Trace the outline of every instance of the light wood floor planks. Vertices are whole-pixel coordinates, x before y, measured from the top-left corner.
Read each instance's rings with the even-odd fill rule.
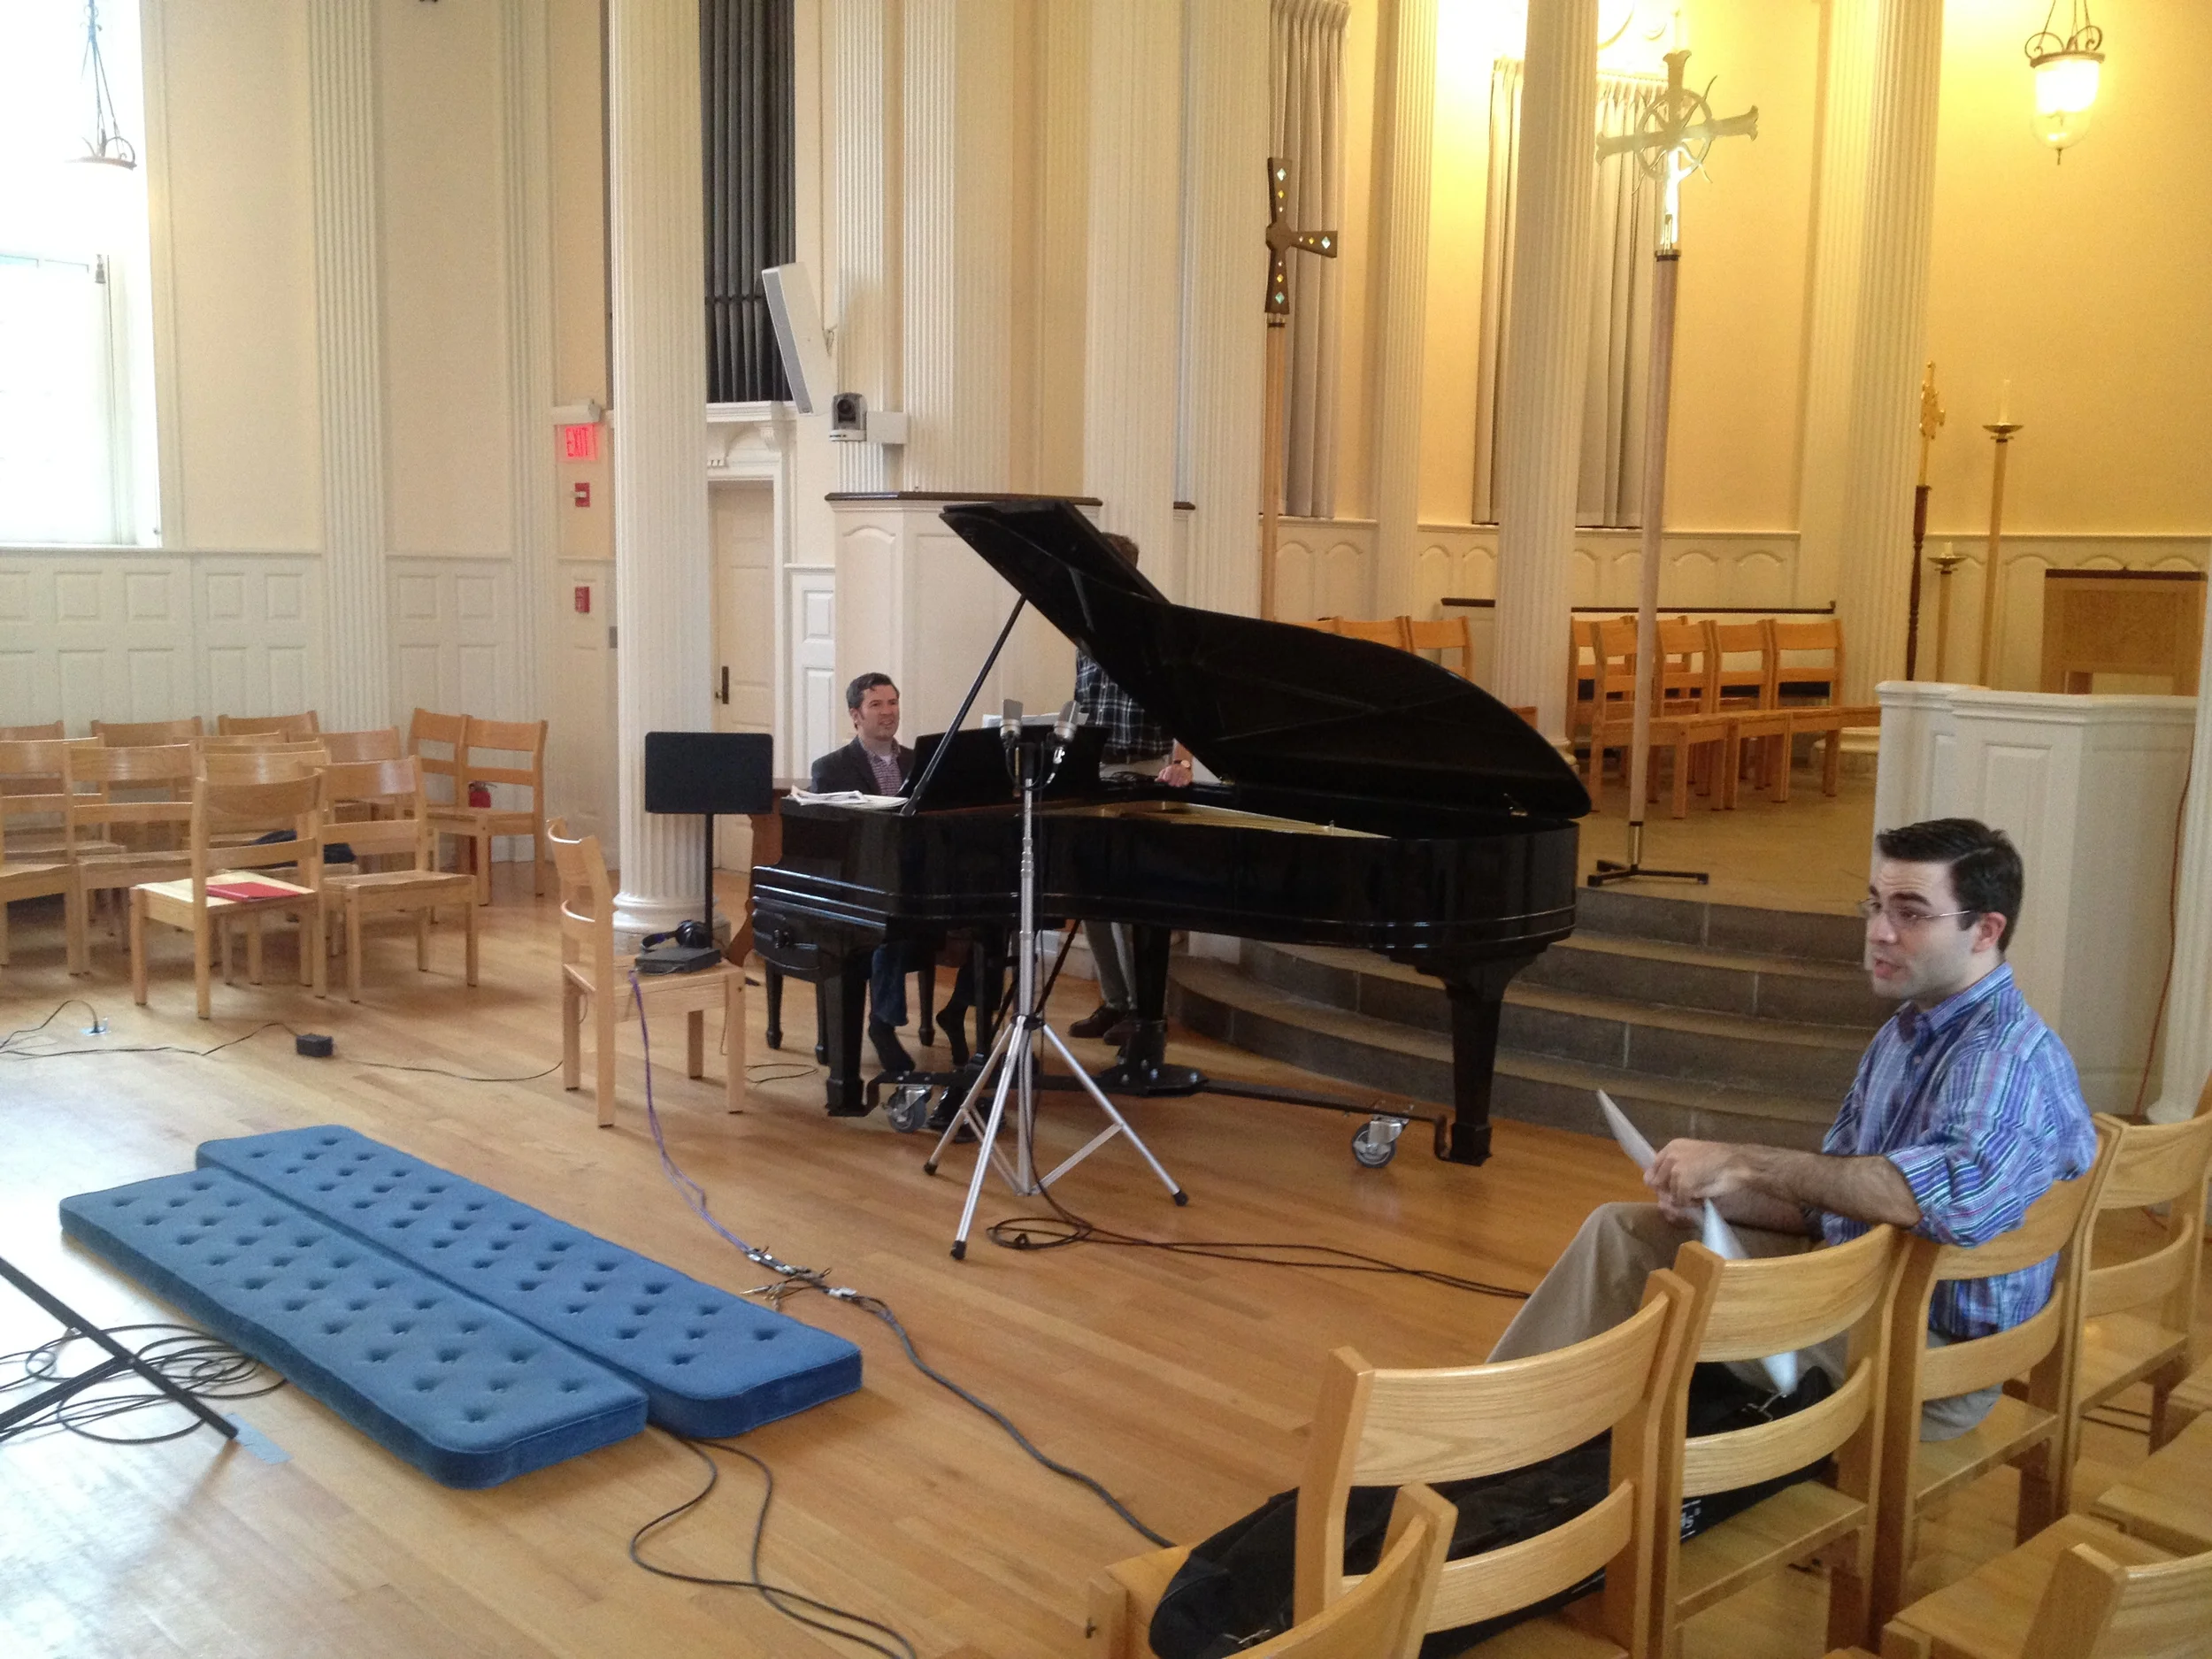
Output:
[[[58,1433],[0,1448],[0,1651],[9,1655],[603,1658],[852,1653],[783,1620],[749,1594],[652,1578],[626,1559],[630,1532],[700,1485],[694,1455],[657,1432],[480,1494],[440,1488],[288,1388],[241,1409],[290,1459],[269,1465],[203,1432],[166,1445],[120,1448]],[[1486,1353],[1513,1305],[1413,1280],[1246,1265],[1102,1247],[1022,1254],[978,1243],[964,1264],[947,1257],[968,1155],[932,1180],[919,1170],[929,1140],[825,1117],[811,1061],[811,997],[793,987],[782,1054],[765,1048],[758,994],[749,999],[756,1079],[743,1115],[721,1112],[718,1057],[703,1083],[682,1079],[678,1032],[657,1033],[655,1083],[672,1148],[734,1232],[891,1302],[929,1359],[1010,1414],[1046,1450],[1098,1476],[1161,1532],[1195,1540],[1296,1480],[1321,1355],[1344,1342],[1384,1364],[1460,1363]],[[741,1289],[764,1278],[692,1216],[664,1176],[643,1121],[636,1026],[625,1027],[619,1122],[606,1131],[557,1078],[491,1085],[362,1065],[369,1058],[507,1076],[549,1066],[559,1054],[550,913],[502,869],[477,991],[460,985],[457,931],[442,926],[425,976],[403,934],[373,946],[364,1003],[319,1002],[289,985],[290,947],[273,943],[267,986],[217,987],[214,1022],[194,1020],[183,936],[157,935],[151,1008],[132,1007],[123,951],[99,936],[90,979],[63,972],[58,915],[15,907],[12,967],[0,972],[0,1034],[39,1021],[64,997],[88,999],[112,1027],[95,1039],[76,1006],[19,1047],[99,1050],[85,1056],[0,1062],[0,1251],[104,1323],[169,1317],[158,1302],[59,1238],[54,1205],[63,1195],[186,1168],[200,1140],[331,1120],[348,1124],[710,1280]],[[999,1659],[1080,1653],[1084,1580],[1143,1543],[1090,1495],[1031,1463],[997,1429],[908,1367],[886,1328],[815,1296],[787,1310],[856,1340],[867,1353],[863,1391],[747,1438],[779,1479],[764,1562],[769,1577],[895,1624],[928,1656],[969,1643]],[[1310,1239],[1523,1287],[1538,1278],[1594,1202],[1639,1193],[1633,1172],[1607,1144],[1506,1123],[1484,1168],[1435,1163],[1417,1125],[1388,1170],[1359,1170],[1348,1154],[1354,1118],[1204,1098],[1137,1105],[1132,1117],[1193,1198],[1179,1211],[1126,1148],[1108,1148],[1064,1184],[1071,1207],[1125,1230],[1186,1239]],[[1692,1655],[1816,1655],[1822,1585],[1798,1574],[1700,1621]],[[689,1572],[741,1574],[758,1478],[732,1457],[712,1502],[655,1543],[656,1558]],[[1931,1531],[1953,1571],[1998,1544],[2007,1494],[1985,1489]],[[208,1046],[265,1019],[336,1034],[336,1059],[297,1059],[282,1031],[265,1033],[211,1057],[119,1052],[136,1045]],[[1187,1039],[1179,1052],[1227,1076],[1297,1078],[1252,1057]],[[1045,1148],[1071,1148],[1094,1125],[1074,1097],[1047,1096]],[[0,1294],[0,1348],[26,1347],[52,1333],[41,1314]],[[2091,1453],[2117,1467],[2141,1457],[2141,1440],[2101,1431]],[[1088,986],[1067,987],[1055,1012],[1063,1024],[1087,1010]],[[1029,1210],[994,1186],[983,1218]]]

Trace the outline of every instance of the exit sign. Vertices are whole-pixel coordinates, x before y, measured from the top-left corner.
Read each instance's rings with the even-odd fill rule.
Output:
[[[598,426],[594,424],[577,424],[562,426],[563,453],[564,458],[570,461],[595,461],[598,459]]]

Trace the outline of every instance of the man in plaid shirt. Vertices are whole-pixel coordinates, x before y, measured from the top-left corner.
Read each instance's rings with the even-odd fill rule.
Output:
[[[1819,1154],[1678,1139],[1662,1148],[1645,1179],[1657,1203],[1601,1206],[1499,1341],[1494,1360],[1552,1350],[1609,1327],[1636,1310],[1648,1269],[1670,1263],[1680,1242],[1698,1236],[1702,1203],[1710,1200],[1755,1255],[1777,1255],[1847,1240],[1886,1223],[1947,1244],[1976,1247],[2013,1229],[2053,1182],[2080,1177],[2094,1161],[2097,1143],[2073,1064],[2062,1042],[2025,1003],[2002,956],[2018,918],[2024,879],[2018,854],[2004,833],[1970,819],[1939,819],[1887,831],[1876,838],[1881,857],[1864,903],[1867,965],[1876,994],[1901,999],[1901,1010],[1874,1038]],[[2013,1273],[1939,1286],[1929,1315],[1934,1341],[1970,1340],[2021,1324],[2050,1297],[2055,1263],[2048,1260]],[[1924,1404],[1923,1438],[1949,1439],[1975,1426],[1996,1401],[1994,1389]],[[1810,1358],[1841,1381],[1841,1343],[1810,1350]]]

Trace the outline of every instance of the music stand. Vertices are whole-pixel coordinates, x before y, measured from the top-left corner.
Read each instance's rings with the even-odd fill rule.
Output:
[[[649,732],[644,738],[644,810],[657,814],[701,814],[704,817],[703,921],[710,941],[713,935],[714,818],[722,814],[759,815],[773,810],[772,738],[765,733],[690,732]]]

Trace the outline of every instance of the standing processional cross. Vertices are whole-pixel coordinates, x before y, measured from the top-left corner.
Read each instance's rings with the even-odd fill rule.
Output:
[[[1703,92],[1692,91],[1684,83],[1684,68],[1690,53],[1686,50],[1667,53],[1668,83],[1645,104],[1635,132],[1598,139],[1599,159],[1624,153],[1632,156],[1640,170],[1661,183],[1657,248],[1663,254],[1676,248],[1679,227],[1679,182],[1688,173],[1701,171],[1714,142],[1732,134],[1756,138],[1758,113],[1756,106],[1740,115],[1715,119],[1709,102],[1711,81]]]
[[[1284,222],[1287,205],[1289,163],[1280,157],[1269,157],[1270,219],[1265,236],[1271,257],[1266,311],[1269,326],[1282,327],[1288,314],[1288,252],[1294,248],[1333,259],[1338,254],[1334,231],[1295,231]]]
[[[1338,235],[1334,231],[1297,231],[1286,223],[1290,166],[1286,158],[1268,158],[1270,219],[1266,232],[1270,265],[1267,295],[1263,421],[1263,463],[1260,566],[1260,616],[1274,617],[1278,524],[1283,493],[1283,432],[1284,332],[1288,314],[1288,253],[1294,249],[1333,259],[1338,255]]]

